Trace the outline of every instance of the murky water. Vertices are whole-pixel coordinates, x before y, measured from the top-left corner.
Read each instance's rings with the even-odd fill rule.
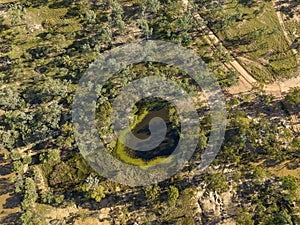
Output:
[[[162,143],[157,147],[152,150],[148,151],[138,151],[130,149],[126,149],[132,157],[136,158],[140,158],[147,161],[153,159],[157,157],[166,157],[172,153],[175,149],[178,143],[179,139],[179,132],[174,127],[170,121],[169,110],[167,106],[156,110],[150,111],[140,123],[136,125],[132,132],[135,136],[141,139],[145,139],[150,136],[149,123],[152,118],[156,117],[160,117],[165,121],[167,128],[167,132],[165,137]]]

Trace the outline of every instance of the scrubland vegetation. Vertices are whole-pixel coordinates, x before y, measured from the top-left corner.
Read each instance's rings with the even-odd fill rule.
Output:
[[[267,95],[260,86],[272,82],[297,76],[297,56],[294,50],[299,51],[299,27],[291,15],[286,24],[293,46],[287,40],[276,14],[273,0],[189,1],[185,11],[182,1],[143,0],[123,1],[119,0],[79,1],[65,0],[56,1],[48,0],[3,0],[0,4],[0,139],[1,167],[7,161],[12,174],[10,178],[19,211],[12,214],[6,213],[7,204],[0,205],[0,224],[135,224],[228,224],[232,223],[248,225],[300,224],[300,192],[299,188],[300,174],[300,152],[299,123],[291,118],[299,119],[300,88],[293,88],[282,99]],[[140,158],[120,144],[116,138],[112,140],[113,132],[110,119],[112,102],[122,88],[132,81],[142,77],[153,75],[161,76],[175,81],[195,99],[201,125],[200,142],[191,160],[185,164],[183,169],[168,180],[146,187],[130,187],[115,183],[97,174],[82,157],[74,138],[71,111],[74,94],[79,81],[91,62],[104,52],[123,44],[147,39],[164,40],[180,44],[191,49],[203,59],[216,76],[225,94],[228,113],[228,121],[224,141],[218,156],[207,171],[199,175],[195,171],[210,135],[210,118],[206,102],[199,100],[201,91],[188,76],[177,68],[156,63],[143,63],[126,67],[107,83],[97,102],[96,118],[99,134],[109,152],[116,157],[130,164],[141,166],[153,166],[168,155],[160,155],[146,160]],[[227,92],[229,87],[237,84],[240,74],[227,65],[232,59],[236,59],[259,83],[252,91],[233,96]],[[133,131],[157,106],[157,100],[153,100],[136,106],[134,119],[130,127]],[[178,116],[171,105],[166,112],[171,127],[179,131]],[[216,46],[206,37],[210,29],[221,42]],[[291,2],[283,13],[290,16],[299,4]],[[277,167],[286,169],[284,174],[274,171]],[[5,177],[0,188],[5,189]]]

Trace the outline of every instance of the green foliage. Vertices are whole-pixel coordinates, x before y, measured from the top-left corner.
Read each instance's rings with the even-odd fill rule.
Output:
[[[23,169],[24,165],[23,164],[20,160],[17,160],[13,162],[13,170],[18,174],[22,174],[23,173]]]
[[[146,38],[146,39],[150,39],[148,38],[152,35],[153,31],[153,28],[150,28],[147,20],[145,19],[140,19],[138,22],[138,23],[140,27],[143,31]]]
[[[32,162],[32,157],[31,156],[27,156],[23,158],[23,163],[26,164],[31,164]]]
[[[25,106],[25,102],[23,98],[21,97],[20,90],[15,86],[9,86],[1,90],[0,95],[0,107],[6,110],[13,110],[24,107]]]
[[[225,174],[221,173],[215,173],[213,174],[208,174],[206,177],[206,181],[208,185],[209,186],[207,186],[209,190],[216,191],[220,193],[227,191],[229,187],[228,186],[228,182],[227,182]]]
[[[236,223],[239,225],[254,225],[254,220],[252,219],[252,215],[248,212],[241,208],[239,208],[237,212],[236,219]]]
[[[292,109],[297,110],[295,109],[299,108],[300,102],[300,88],[293,88],[287,95],[285,98],[285,100],[289,105]]]
[[[58,136],[55,142],[56,146],[63,149],[71,150],[74,145],[75,141],[74,137],[72,124],[69,121],[65,123],[61,126],[61,132],[60,136]]]
[[[282,182],[282,185],[283,189],[292,191],[296,191],[298,188],[298,182],[296,178],[290,175],[286,176],[285,176],[281,178]]]
[[[254,181],[263,182],[263,181],[268,175],[266,171],[262,168],[258,166],[252,166],[253,172],[253,177]]]
[[[50,150],[46,153],[44,153],[40,154],[39,159],[41,162],[45,163],[49,162],[48,163],[54,164],[60,161],[60,154],[58,150]]]
[[[36,188],[30,177],[35,163],[39,163],[44,173],[45,183],[50,185],[40,198],[43,203],[57,205],[63,202],[64,198],[61,192],[82,191],[90,198],[100,202],[105,196],[105,190],[113,195],[119,185],[106,182],[91,174],[92,170],[77,150],[73,132],[70,114],[73,97],[78,81],[90,63],[104,51],[120,44],[130,42],[140,38],[165,40],[187,45],[200,55],[203,56],[223,87],[228,87],[236,83],[238,74],[225,68],[223,63],[229,63],[231,55],[225,51],[225,47],[237,53],[243,53],[249,60],[243,65],[260,81],[270,81],[276,78],[291,76],[296,67],[296,60],[283,34],[271,1],[258,4],[254,1],[236,0],[226,2],[226,7],[219,1],[189,2],[188,9],[183,13],[182,1],[139,0],[135,1],[57,1],[22,1],[3,3],[11,8],[0,17],[1,45],[1,53],[7,60],[1,68],[0,79],[0,105],[1,109],[0,140],[0,149],[8,149],[14,170],[17,174],[13,178],[17,192],[22,194],[23,199],[21,221],[25,224],[37,224],[41,223],[34,211],[29,210],[37,200]],[[248,111],[241,108],[241,113],[231,114],[224,144],[217,160],[236,164],[265,159],[279,161],[297,157],[300,141],[292,134],[266,119],[248,119]],[[239,210],[237,217],[237,224],[291,224],[291,220],[298,225],[293,212],[297,179],[290,176],[282,178],[282,185],[268,184],[269,176],[261,167],[251,168],[250,180],[245,181],[254,193],[243,200],[252,199],[249,211]],[[107,85],[99,97],[100,112],[96,111],[97,125],[104,128],[99,131],[100,136],[112,133],[112,129],[109,119],[113,99],[125,85],[133,80],[150,75],[158,75],[177,82],[194,97],[198,97],[198,91],[190,78],[177,68],[151,63],[135,65],[118,73],[117,78]],[[194,224],[195,191],[191,188],[183,190],[180,194],[176,186],[170,186],[167,192],[167,202],[171,213],[160,205],[159,213],[169,219],[169,224]],[[206,176],[209,190],[220,192],[227,190],[228,186],[226,176],[220,173]],[[125,162],[140,166],[148,166],[161,162],[160,158],[151,162],[139,161],[127,152],[124,146],[117,143],[116,153]],[[165,196],[157,184],[146,188],[145,193],[148,202],[154,206]],[[205,29],[200,29],[205,22],[220,38],[224,45],[212,46],[205,40],[204,33]],[[300,99],[297,87],[290,92],[285,99],[286,106],[298,113]],[[252,104],[251,98],[247,101],[240,98],[227,108],[230,109]],[[203,129],[200,134],[201,150],[205,148],[209,131]],[[41,163],[26,156],[27,152],[40,155]],[[111,153],[116,144],[107,138],[106,144]],[[21,154],[16,148],[34,146]],[[23,174],[24,164],[31,164],[27,173]],[[264,104],[272,105],[273,99],[265,98]],[[202,125],[206,128],[210,123],[206,116]],[[171,117],[176,120],[176,110],[170,110]],[[144,118],[141,112],[141,117],[137,116],[134,126]],[[184,182],[186,177],[185,167],[182,178],[177,182]],[[185,183],[179,183],[178,187],[184,187]],[[241,179],[234,177],[238,184]],[[60,152],[64,161],[60,162]],[[198,12],[202,18],[197,17]],[[122,190],[128,188],[121,186]]]
[[[266,224],[264,225],[271,224],[292,224],[291,222],[293,218],[293,206],[295,199],[294,195],[289,193],[285,192],[279,184],[280,183],[273,180],[268,179],[261,183],[256,183],[251,189],[247,195],[251,196],[252,200],[251,205],[256,208],[254,210],[253,219],[255,220],[255,224]]]
[[[161,193],[161,189],[158,184],[154,184],[156,185],[147,186],[145,190],[144,189],[145,195],[145,196],[147,200],[150,204],[156,204],[159,199]]]
[[[97,188],[99,185],[99,179],[97,177],[90,175],[86,178],[84,185],[83,183],[82,188],[82,189],[84,192],[88,192],[89,190]]]
[[[41,197],[43,203],[50,204],[61,204],[64,200],[64,195],[60,195],[54,194],[52,190],[49,190],[45,192],[44,191]]]
[[[23,200],[21,204],[23,209],[29,209],[35,203],[38,198],[37,190],[36,189],[36,185],[33,179],[31,178],[27,178],[25,179],[24,188],[24,196]]]
[[[49,77],[45,77],[35,88],[35,94],[34,99],[31,100],[42,102],[48,102],[53,100],[57,100],[66,97],[70,83],[71,82],[65,81],[67,80],[62,81],[57,79],[54,79]]]
[[[300,137],[295,137],[291,143],[291,150],[293,151],[297,151],[300,147]]]
[[[49,180],[49,184],[52,186],[62,185],[66,185],[72,183],[74,180],[75,169],[63,162],[61,162],[54,167],[54,169],[50,175]]]
[[[90,174],[86,179],[84,183],[81,186],[81,190],[86,193],[86,197],[93,199],[98,202],[99,202],[104,198],[105,198],[105,187],[99,184],[99,180],[97,177]]]
[[[181,224],[184,225],[195,225],[195,222],[193,217],[191,216],[185,216],[184,219],[183,219]]]
[[[29,211],[27,211],[23,213],[20,218],[22,223],[22,225],[34,225],[33,220],[32,222],[33,217],[32,213]]]
[[[13,26],[17,25],[18,24],[22,21],[24,15],[25,9],[21,6],[23,5],[15,4],[17,3],[13,4],[12,4],[10,8],[10,21]]]
[[[88,165],[86,161],[81,154],[76,154],[75,156],[68,161],[68,165],[73,169],[71,170],[75,170],[77,172],[73,172],[72,175],[74,178],[74,182],[79,183],[85,180],[88,175],[92,172],[92,168]]]
[[[18,160],[22,159],[21,158],[21,153],[17,150],[12,150],[9,154],[9,156],[13,161]]]
[[[88,23],[91,24],[95,23],[96,21],[96,14],[93,10],[89,10],[86,14],[86,16],[85,16]]]
[[[177,188],[174,186],[170,186],[170,188],[168,190],[168,203],[171,208],[175,207],[176,203],[177,200],[179,196],[179,192]]]
[[[105,196],[104,191],[104,187],[100,185],[92,191],[91,196],[92,199],[95,199],[95,201],[100,202]]]
[[[180,195],[177,201],[177,207],[174,208],[171,212],[171,214],[177,218],[176,220],[178,220],[179,217],[183,217],[182,224],[194,224],[194,219],[193,219],[195,215],[193,210],[197,202],[196,198],[195,197],[196,190],[192,188],[187,188],[180,192]]]

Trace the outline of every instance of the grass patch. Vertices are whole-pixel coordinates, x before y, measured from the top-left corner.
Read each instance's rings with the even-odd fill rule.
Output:
[[[286,21],[285,20],[285,24],[287,31],[288,29],[288,33],[291,39],[294,40],[296,36],[299,36],[300,34],[300,23],[294,20],[290,19]]]
[[[163,162],[168,163],[172,161],[172,157],[157,157],[153,159],[149,160],[145,160],[141,158],[134,157],[123,143],[126,135],[129,131],[134,130],[137,125],[142,122],[149,113],[149,111],[145,108],[141,110],[141,111],[134,119],[134,120],[130,127],[120,132],[118,141],[117,142],[114,154],[117,157],[122,161],[128,164],[130,164],[142,167],[147,168]]]
[[[264,67],[276,78],[288,78],[293,76],[297,66],[297,61],[285,37],[279,22],[274,8],[272,2],[259,3],[256,7],[247,7],[240,4],[235,0],[226,5],[226,9],[224,10],[224,14],[235,15],[237,4],[243,15],[243,21],[233,23],[226,31],[217,33],[225,42],[227,47],[239,53],[243,53],[253,60],[256,61],[261,58],[270,61],[270,64]],[[265,4],[263,12],[255,17],[254,12],[261,4]],[[269,79],[268,77],[264,78],[264,73],[259,76],[261,81],[267,82]],[[256,66],[252,65],[252,70]]]
[[[255,62],[245,61],[238,60],[251,74],[256,80],[260,82],[264,82],[269,83],[274,81],[274,79],[272,76],[271,72],[265,67]]]

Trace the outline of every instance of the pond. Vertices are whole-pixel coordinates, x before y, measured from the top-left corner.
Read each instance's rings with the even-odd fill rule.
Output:
[[[149,123],[153,118],[158,117],[162,118],[165,122],[167,129],[165,137],[161,143],[157,147],[152,150],[146,151],[140,151],[131,149],[127,147],[120,143],[118,143],[118,147],[117,154],[121,160],[131,164],[137,165],[137,164],[141,165],[141,161],[147,164],[153,160],[161,158],[165,158],[169,156],[174,151],[177,146],[179,139],[180,135],[179,130],[180,132],[180,126],[176,126],[174,120],[170,116],[170,106],[166,105],[158,106],[153,109],[149,110],[142,120],[132,128],[131,132],[139,139],[147,139],[151,134],[149,128]],[[136,147],[139,146],[134,143],[130,144]],[[130,156],[131,160],[128,160]],[[123,155],[126,154],[126,157]],[[120,149],[120,145],[122,146]],[[139,159],[138,161],[135,159]],[[134,163],[138,162],[140,163]]]

